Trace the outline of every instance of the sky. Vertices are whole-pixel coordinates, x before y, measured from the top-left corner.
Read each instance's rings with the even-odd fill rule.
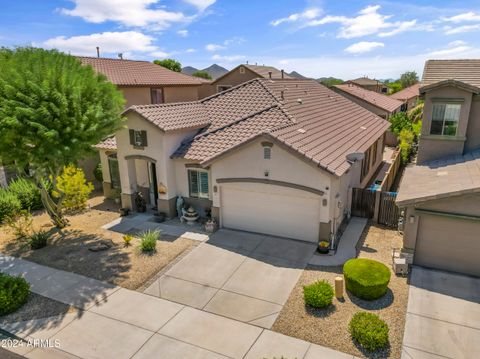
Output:
[[[364,76],[380,79],[397,79],[402,72],[414,70],[421,76],[425,60],[449,58],[480,58],[480,1],[410,0],[396,1],[298,0],[0,0],[0,47],[31,46],[58,49],[73,55],[96,56],[96,46],[100,46],[102,57],[117,57],[119,52],[127,59],[149,60],[167,58],[177,59],[185,66],[203,68],[215,63],[230,69],[242,63],[269,65],[315,78],[333,76],[344,80]]]

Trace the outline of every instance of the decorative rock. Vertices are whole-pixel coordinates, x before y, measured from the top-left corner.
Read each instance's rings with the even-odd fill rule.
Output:
[[[88,251],[89,250],[93,252],[98,252],[110,249],[112,246],[112,242],[107,241],[103,240],[101,240],[96,243],[88,247]]]

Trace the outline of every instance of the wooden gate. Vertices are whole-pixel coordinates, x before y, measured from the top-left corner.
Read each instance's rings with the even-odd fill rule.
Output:
[[[375,202],[375,192],[369,189],[353,188],[352,191],[352,201],[351,212],[352,216],[367,218],[373,218],[374,214]]]
[[[379,223],[387,226],[396,228],[398,226],[398,222],[400,214],[400,210],[395,203],[395,198],[396,200],[397,193],[393,192],[384,192],[382,191],[380,195],[380,201],[378,219]]]

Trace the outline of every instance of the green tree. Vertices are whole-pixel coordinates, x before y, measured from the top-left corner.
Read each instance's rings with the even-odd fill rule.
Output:
[[[400,82],[398,81],[394,81],[396,82],[391,82],[386,84],[389,88],[390,89],[389,92],[391,94],[395,93],[399,91],[403,88]]]
[[[180,62],[174,59],[165,59],[163,60],[154,60],[153,63],[154,63],[161,66],[166,68],[172,71],[179,72],[181,72],[182,68],[182,66]]]
[[[419,81],[417,73],[414,71],[408,71],[404,73],[403,73],[400,78],[400,83],[402,87],[402,88],[406,88],[415,84]]]
[[[389,120],[391,124],[390,129],[392,132],[398,136],[403,129],[411,130],[412,126],[412,123],[405,112],[398,112],[391,116],[390,116]]]
[[[21,173],[27,167],[32,178],[40,189],[42,202],[53,223],[60,229],[68,224],[62,213],[62,202],[64,195],[57,185],[57,178],[65,166],[87,156],[93,152],[92,146],[120,128],[122,123],[121,114],[124,102],[123,95],[102,75],[96,74],[91,66],[83,66],[77,58],[52,50],[25,47],[13,49],[0,48],[0,159],[6,163],[13,163]],[[51,197],[50,188],[60,195],[55,198]]]
[[[201,78],[209,80],[212,80],[212,76],[207,72],[202,70],[200,70],[193,73],[192,76]]]
[[[327,87],[332,87],[336,85],[343,84],[344,82],[343,80],[331,77],[327,78],[324,78],[319,80],[320,83]]]

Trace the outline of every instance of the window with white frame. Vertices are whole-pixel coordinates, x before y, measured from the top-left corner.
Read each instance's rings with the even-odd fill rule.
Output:
[[[434,135],[455,136],[457,133],[458,124],[460,115],[461,104],[455,103],[434,103],[432,111],[432,119],[431,123],[430,134]]]
[[[204,170],[196,170],[190,169],[188,170],[189,190],[189,196],[196,198],[209,198],[209,187],[208,172]]]

